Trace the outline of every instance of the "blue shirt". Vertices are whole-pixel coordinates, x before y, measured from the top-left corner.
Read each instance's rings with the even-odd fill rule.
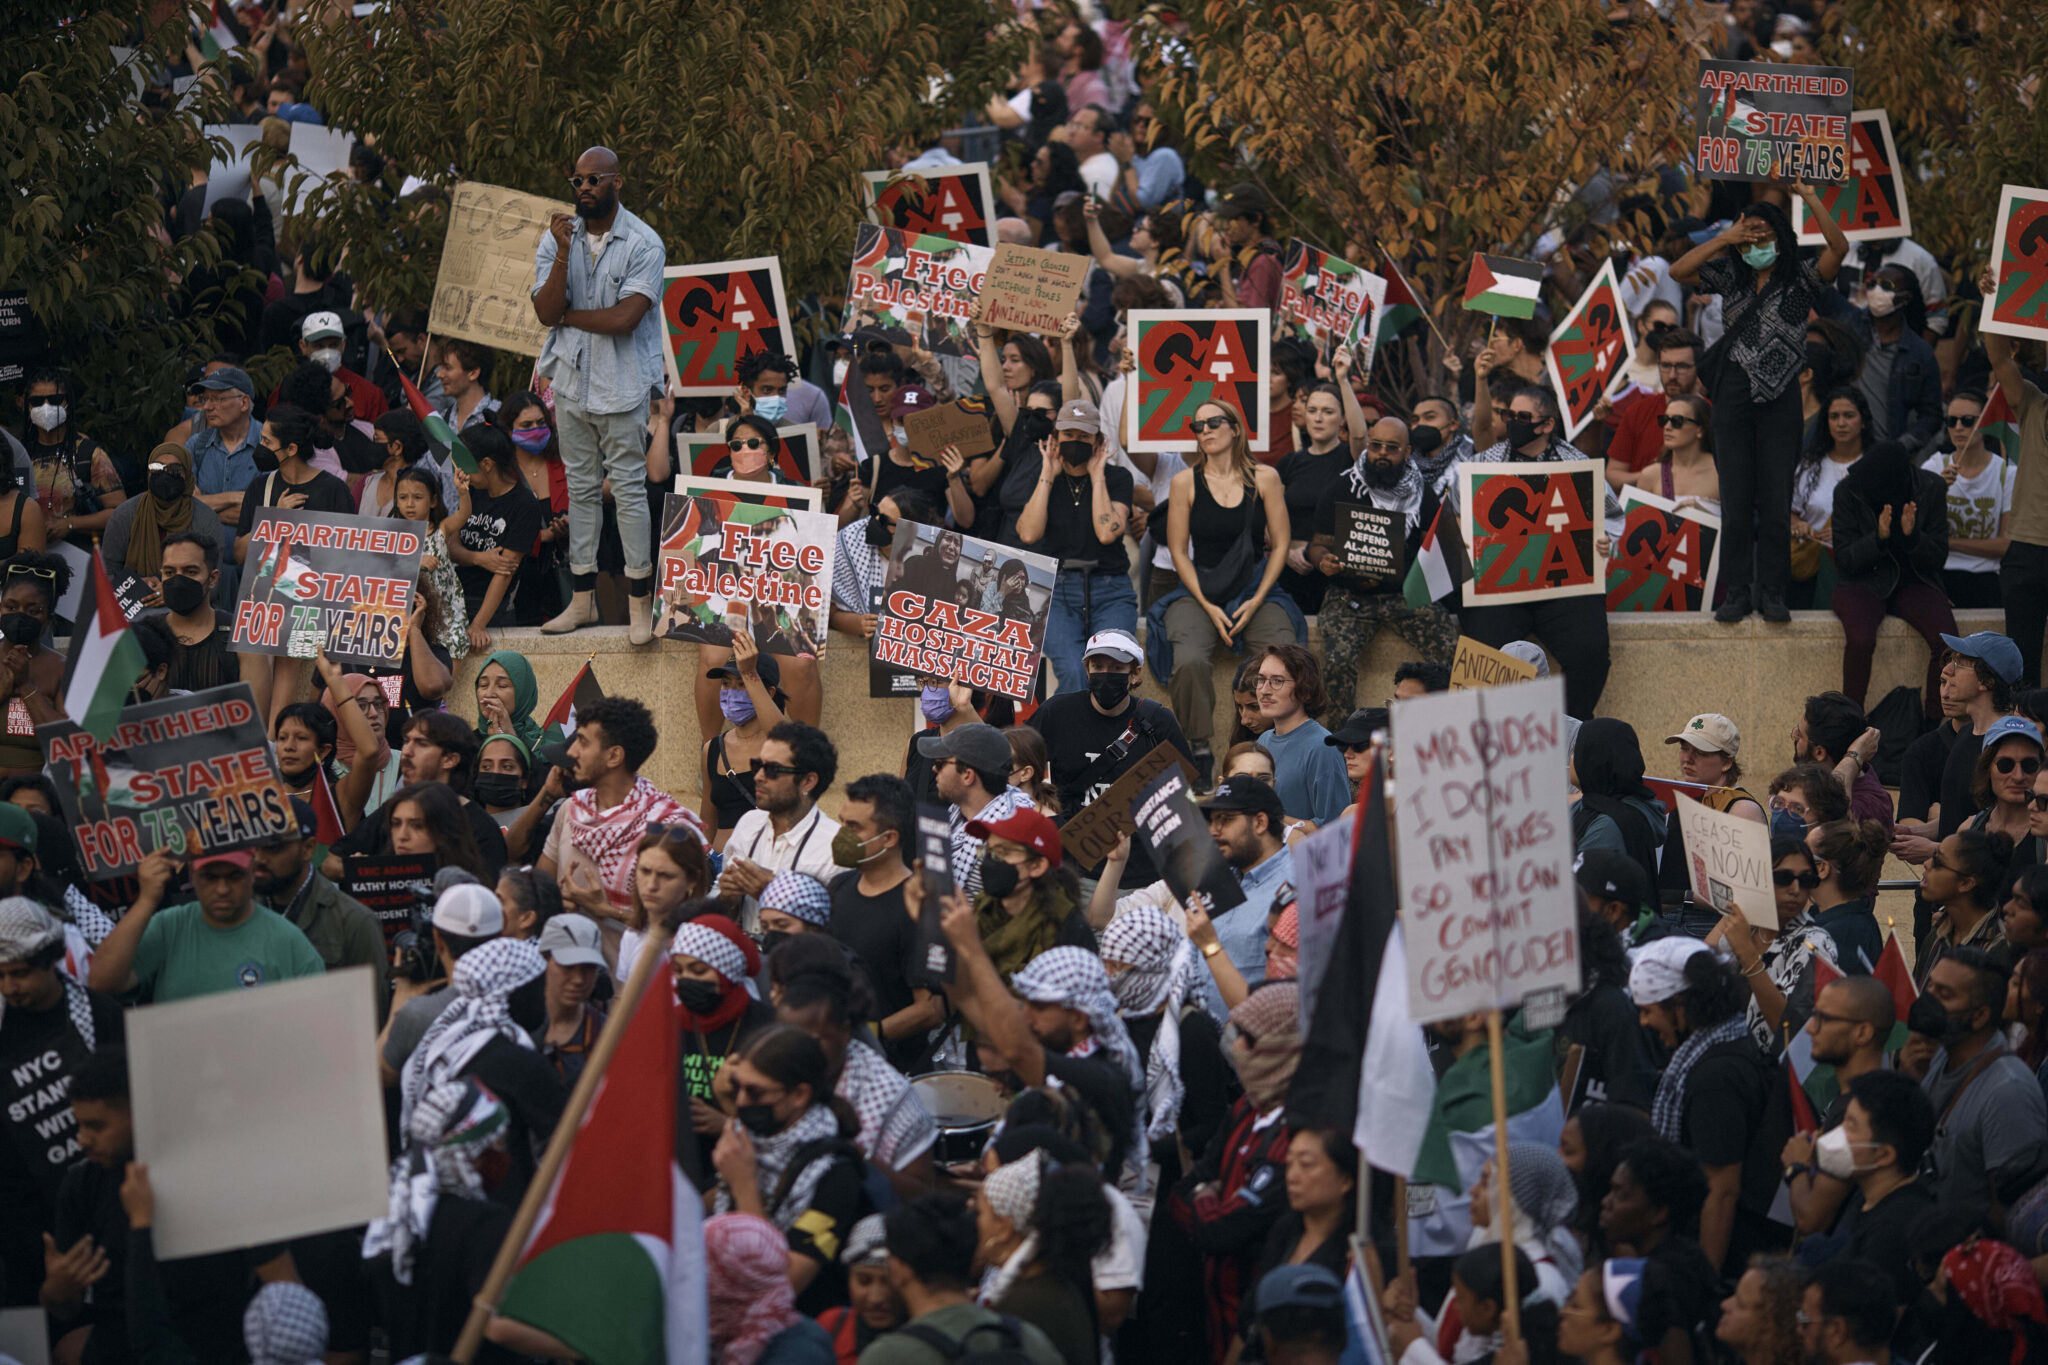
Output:
[[[1325,825],[1339,817],[1355,796],[1340,750],[1323,742],[1330,732],[1319,722],[1309,719],[1284,736],[1270,729],[1256,741],[1274,758],[1275,788],[1288,817]]]
[[[594,262],[584,221],[577,217],[572,228],[566,272],[568,309],[585,311],[607,309],[631,294],[646,297],[652,305],[631,333],[604,335],[558,324],[549,330],[536,369],[552,381],[556,392],[593,414],[622,413],[641,407],[664,380],[661,297],[664,285],[665,249],[658,235],[639,218],[621,207]],[[558,250],[553,233],[542,233],[537,249],[532,293],[536,296],[552,272]]]
[[[1283,846],[1279,851],[1240,875],[1239,880],[1246,899],[1242,904],[1211,918],[1222,948],[1247,981],[1258,981],[1264,977],[1265,945],[1269,934],[1268,919],[1275,896],[1280,887],[1293,879],[1291,849]]]
[[[1845,902],[1813,915],[1814,924],[1829,934],[1837,948],[1837,965],[1848,975],[1869,975],[1883,953],[1883,934],[1876,922],[1871,902],[1865,898]]]
[[[198,492],[209,495],[245,492],[258,473],[254,452],[260,445],[261,424],[252,417],[241,444],[229,448],[219,429],[205,426],[188,437],[186,448],[193,458],[194,476]]]
[[[1150,152],[1135,155],[1131,163],[1138,176],[1137,202],[1145,209],[1152,210],[1180,196],[1185,179],[1185,167],[1175,149],[1163,147]]]

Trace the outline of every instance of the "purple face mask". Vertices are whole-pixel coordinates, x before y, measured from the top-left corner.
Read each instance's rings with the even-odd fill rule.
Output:
[[[524,430],[515,430],[509,433],[514,444],[529,453],[537,454],[544,451],[552,438],[551,427],[541,426]]]
[[[756,717],[756,709],[750,695],[745,690],[722,688],[719,695],[721,713],[727,721],[735,725],[744,725]]]
[[[933,724],[940,724],[953,714],[955,708],[951,702],[949,689],[944,686],[926,686],[921,690],[920,706],[924,719]]]

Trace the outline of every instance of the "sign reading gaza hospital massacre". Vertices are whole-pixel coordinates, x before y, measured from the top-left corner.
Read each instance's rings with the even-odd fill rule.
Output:
[[[837,547],[837,516],[748,502],[733,494],[708,492],[691,495],[669,494],[666,500],[660,549],[656,633],[659,637],[728,646],[737,630],[749,629],[762,652],[789,656],[821,654],[829,621],[833,557]]]
[[[1679,507],[1676,502],[1631,486],[1622,491],[1625,526],[1607,562],[1607,609],[1611,611],[1698,612],[1710,606],[1718,582],[1720,518],[1693,505]]]
[[[932,353],[969,357],[979,354],[971,326],[975,309],[993,253],[990,248],[863,223],[858,228],[846,293],[847,305],[841,332],[850,336],[863,326],[902,330]]]
[[[311,658],[323,647],[335,663],[395,666],[403,662],[406,618],[412,609],[427,529],[423,522],[267,508],[259,512],[251,530],[251,564],[242,578],[231,643],[238,651],[294,658]]]
[[[1754,182],[1784,181],[1841,182],[1850,177],[1849,135],[1853,72],[1850,68],[1707,60],[1700,62],[1696,98],[1698,133],[1696,160],[1702,174],[1713,179]]]
[[[35,732],[87,878],[96,880],[134,873],[145,855],[160,847],[189,856],[261,844],[297,829],[297,821],[278,771],[263,718],[246,683],[125,707],[108,742],[102,745],[71,721],[50,722]]]
[[[884,680],[903,675],[941,678],[1023,701],[1030,698],[1041,655],[1058,560],[905,520],[899,519],[888,562],[872,641],[873,677]]]

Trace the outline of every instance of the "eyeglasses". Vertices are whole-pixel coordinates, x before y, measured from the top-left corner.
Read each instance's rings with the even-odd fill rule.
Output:
[[[1199,418],[1191,420],[1188,425],[1191,432],[1199,435],[1226,425],[1233,425],[1230,418],[1226,416],[1217,416],[1208,418]]]
[[[1772,874],[1774,884],[1779,887],[1790,887],[1796,882],[1803,889],[1812,890],[1819,885],[1821,878],[1818,873],[1810,869],[1800,872],[1795,872],[1789,869],[1775,869]]]
[[[1974,426],[1978,420],[1978,415],[1952,415],[1945,418],[1945,425],[1950,428],[1967,427]]]
[[[806,771],[796,766],[764,761],[757,758],[750,763],[750,771],[755,777],[766,776],[773,778],[796,777]]]
[[[728,448],[733,451],[761,449],[766,447],[766,441],[758,436],[742,440],[738,439],[733,440],[728,443]]]
[[[1255,676],[1252,682],[1254,691],[1277,690],[1294,682],[1290,677],[1260,674]]]
[[[1679,362],[1675,361],[1659,361],[1659,372],[1670,371],[1676,372],[1697,369],[1697,364],[1692,361]]]
[[[1853,1024],[1859,1021],[1847,1016],[1834,1014],[1815,1008],[1809,1011],[1808,1018],[1824,1024],[1835,1023],[1844,1023]]]
[[[590,175],[572,175],[568,177],[568,182],[573,189],[594,188],[608,180],[617,178],[617,173],[603,173]]]
[[[2044,811],[2048,811],[2048,794],[2038,793],[2031,793],[2028,798],[2026,804],[2032,809]]]
[[[1669,429],[1679,428],[1689,423],[1698,424],[1697,419],[1686,415],[1666,413],[1657,419],[1660,426]]]
[[[2037,772],[2041,765],[2040,757],[2015,758],[2007,756],[1996,759],[1993,767],[2001,774],[2011,774],[2016,767],[2022,774],[2031,775]]]

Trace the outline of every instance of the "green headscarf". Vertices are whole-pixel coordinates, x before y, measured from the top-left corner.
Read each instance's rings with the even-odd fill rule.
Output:
[[[537,681],[530,664],[522,654],[508,650],[500,650],[490,655],[483,665],[498,664],[508,675],[514,684],[514,699],[510,719],[516,737],[530,756],[541,740],[542,728],[532,715],[538,699]],[[488,723],[479,710],[476,728],[480,738],[489,739]]]

